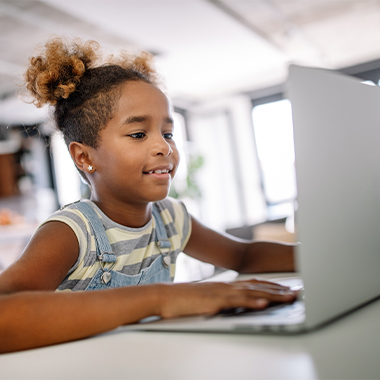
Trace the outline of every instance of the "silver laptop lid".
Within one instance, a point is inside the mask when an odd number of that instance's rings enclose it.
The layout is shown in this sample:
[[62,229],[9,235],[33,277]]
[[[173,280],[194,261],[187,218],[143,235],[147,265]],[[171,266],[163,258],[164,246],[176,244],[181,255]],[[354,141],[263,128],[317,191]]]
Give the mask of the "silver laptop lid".
[[297,254],[298,265],[305,284],[306,322],[309,328],[342,314],[380,295],[380,87],[363,84],[357,79],[326,70],[291,65],[289,70],[288,95],[292,103],[295,142],[298,195],[298,208],[296,219],[300,244]]

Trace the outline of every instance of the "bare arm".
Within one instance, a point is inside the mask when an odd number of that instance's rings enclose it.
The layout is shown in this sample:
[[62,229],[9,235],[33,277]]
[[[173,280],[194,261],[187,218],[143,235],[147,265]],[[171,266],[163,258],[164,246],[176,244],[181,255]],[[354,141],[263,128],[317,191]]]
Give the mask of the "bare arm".
[[19,259],[3,272],[0,275],[0,294],[7,294],[20,291],[33,290],[55,290],[63,280],[71,266],[76,262],[79,252],[79,245],[75,234],[70,227],[63,223],[59,222],[49,222],[41,227],[35,234],[27,246]]
[[[0,352],[11,352],[65,342],[80,339],[104,332],[125,324],[136,322],[146,317],[154,315],[169,318],[189,315],[212,314],[224,308],[242,307],[251,308],[264,308],[270,301],[285,302],[294,300],[295,293],[286,288],[273,284],[256,281],[250,282],[237,282],[232,284],[220,283],[171,284],[142,285],[105,290],[86,292],[60,293],[42,291],[24,292],[0,296]],[[259,290],[256,283],[260,283]]]
[[[249,282],[238,282],[233,284],[217,283],[183,284],[167,284],[147,285],[89,292],[55,293],[48,290],[55,290],[77,258],[79,249],[77,240],[72,230],[63,223],[51,222],[42,227],[34,237],[19,260],[0,275],[0,321],[0,352],[8,352],[49,345],[83,338],[110,330],[121,325],[135,322],[152,315],[168,318],[190,315],[213,314],[224,308],[242,307],[253,308],[264,308],[270,301],[287,302],[293,300],[296,295],[288,289],[275,284],[261,283],[260,289],[256,288],[257,281]],[[228,239],[230,249],[223,253],[224,259],[219,258],[217,250],[213,251],[218,265],[236,264],[234,260],[226,262],[229,250],[234,251],[239,246]],[[245,255],[238,255],[240,262]],[[211,240],[208,247],[213,246]]]
[[189,255],[195,258],[215,265],[221,267],[235,270],[241,273],[285,272],[295,271],[294,258],[294,244],[256,241],[248,241],[236,238],[226,234],[219,233],[203,225],[193,217],[192,220],[192,233],[184,252]]

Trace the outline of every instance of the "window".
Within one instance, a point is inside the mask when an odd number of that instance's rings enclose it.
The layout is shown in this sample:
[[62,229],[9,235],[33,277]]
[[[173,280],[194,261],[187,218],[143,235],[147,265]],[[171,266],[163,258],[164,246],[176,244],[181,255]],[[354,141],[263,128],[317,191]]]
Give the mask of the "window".
[[81,198],[81,181],[80,176],[72,160],[69,152],[63,138],[62,134],[56,132],[52,137],[51,146],[52,144],[54,175],[59,205],[62,206],[76,201]]
[[269,219],[276,219],[286,217],[292,215],[294,211],[294,202],[296,197],[295,160],[293,132],[291,109],[290,101],[286,99],[281,99],[254,106],[252,110],[252,115],[257,151],[262,180],[262,186],[268,209],[268,215]]

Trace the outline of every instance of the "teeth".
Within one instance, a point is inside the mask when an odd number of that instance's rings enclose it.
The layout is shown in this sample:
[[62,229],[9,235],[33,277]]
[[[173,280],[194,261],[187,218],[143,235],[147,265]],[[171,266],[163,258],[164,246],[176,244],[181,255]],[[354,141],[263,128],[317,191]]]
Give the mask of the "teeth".
[[169,169],[165,169],[163,170],[158,170],[146,172],[148,174],[156,173],[157,174],[169,173],[170,171]]

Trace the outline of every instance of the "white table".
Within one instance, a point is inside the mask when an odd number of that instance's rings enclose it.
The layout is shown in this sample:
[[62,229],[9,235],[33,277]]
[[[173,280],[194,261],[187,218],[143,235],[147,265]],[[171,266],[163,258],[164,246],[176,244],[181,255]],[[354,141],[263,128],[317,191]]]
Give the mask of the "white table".
[[380,299],[319,330],[307,334],[290,336],[247,335],[142,332],[128,331],[124,328],[119,328],[108,333],[80,341],[16,353],[0,355],[0,379],[187,379],[312,379],[380,379]]

